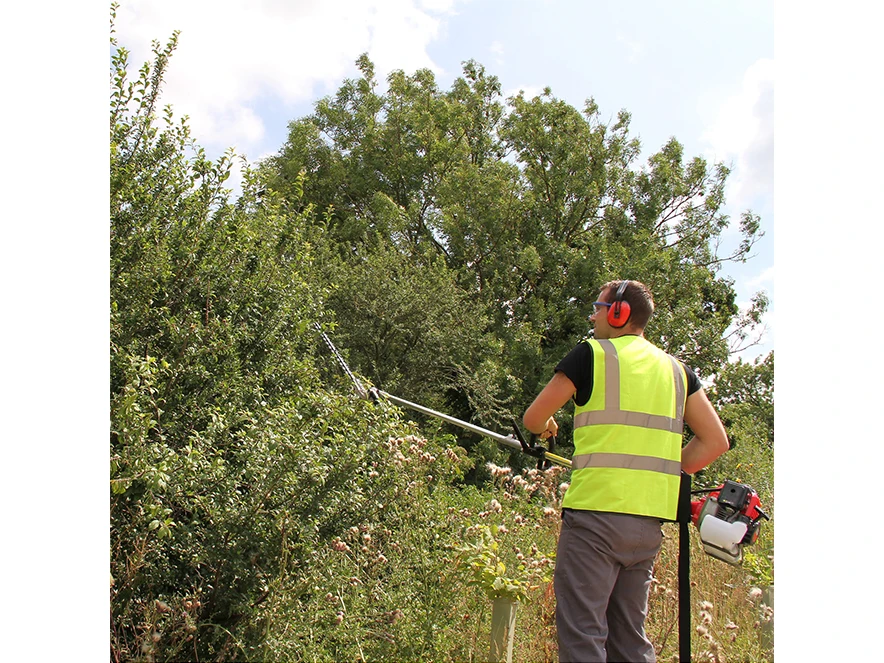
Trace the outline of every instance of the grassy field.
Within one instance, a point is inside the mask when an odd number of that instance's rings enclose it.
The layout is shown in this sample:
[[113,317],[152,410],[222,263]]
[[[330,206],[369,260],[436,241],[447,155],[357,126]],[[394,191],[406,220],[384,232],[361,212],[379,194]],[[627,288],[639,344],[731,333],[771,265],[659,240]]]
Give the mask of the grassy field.
[[[728,565],[704,553],[696,529],[691,527],[691,581],[692,629],[691,642],[692,661],[733,662],[753,663],[773,660],[773,608],[765,603],[769,594],[762,589],[765,585],[744,566],[739,568]],[[655,647],[659,661],[678,661],[678,586],[677,579],[678,525],[667,523],[664,527],[664,543],[657,561],[649,602],[649,614],[646,629]],[[518,607],[513,660],[554,662],[558,661],[555,626],[555,599],[551,581]],[[478,616],[480,623],[471,634],[474,645],[470,651],[471,660],[480,661],[487,653],[487,639],[490,632],[490,603]],[[769,544],[763,528],[761,537],[754,547],[756,555]],[[765,557],[770,567],[773,562]]]

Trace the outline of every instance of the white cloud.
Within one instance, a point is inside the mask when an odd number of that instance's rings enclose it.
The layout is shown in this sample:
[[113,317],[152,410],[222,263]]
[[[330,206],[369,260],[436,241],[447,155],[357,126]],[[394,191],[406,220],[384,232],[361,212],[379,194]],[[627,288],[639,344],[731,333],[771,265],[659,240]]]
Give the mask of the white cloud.
[[333,91],[344,77],[355,75],[353,64],[361,52],[369,52],[381,84],[392,69],[403,69],[409,72],[425,67],[442,74],[427,53],[427,45],[438,37],[441,20],[452,12],[456,0],[298,0],[226,1],[193,0],[174,4],[163,0],[132,0],[121,4],[116,22],[118,44],[130,50],[130,69],[133,75],[150,54],[150,42],[155,39],[164,45],[175,29],[180,30],[178,46],[169,63],[161,104],[173,103],[175,116],[189,115],[194,135],[200,144],[223,148],[233,146],[242,153],[258,149],[266,128],[254,107],[263,100],[274,99],[289,108]]
[[708,159],[734,166],[728,181],[727,201],[735,210],[756,209],[762,204],[772,203],[773,193],[774,121],[774,62],[769,59],[760,59],[751,65],[744,74],[740,90],[722,101],[713,120],[701,135],[701,140],[709,146],[705,153]]
[[454,7],[455,3],[454,0],[420,0],[420,6],[427,10],[440,13],[447,13],[451,14],[454,13]]
[[516,86],[502,91],[502,95],[503,99],[516,96],[521,92],[526,100],[530,100],[537,96],[540,96],[543,92],[543,88],[539,86]]
[[748,279],[746,282],[746,286],[752,289],[767,285],[773,286],[774,282],[774,266],[770,266],[757,275]]
[[504,47],[501,41],[496,40],[491,43],[489,50],[492,54],[497,65],[503,65]]
[[619,32],[616,35],[616,40],[625,46],[628,52],[626,59],[627,63],[635,63],[641,58],[645,51],[644,45],[639,42],[628,38],[623,33]]

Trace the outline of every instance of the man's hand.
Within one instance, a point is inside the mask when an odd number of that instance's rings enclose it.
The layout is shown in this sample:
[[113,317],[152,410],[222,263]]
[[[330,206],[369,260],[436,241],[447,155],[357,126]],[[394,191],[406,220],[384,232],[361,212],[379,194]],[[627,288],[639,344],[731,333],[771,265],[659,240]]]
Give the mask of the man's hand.
[[540,433],[540,439],[546,439],[550,437],[556,437],[558,429],[558,426],[556,422],[553,417],[549,417],[547,421],[546,428],[543,432]]

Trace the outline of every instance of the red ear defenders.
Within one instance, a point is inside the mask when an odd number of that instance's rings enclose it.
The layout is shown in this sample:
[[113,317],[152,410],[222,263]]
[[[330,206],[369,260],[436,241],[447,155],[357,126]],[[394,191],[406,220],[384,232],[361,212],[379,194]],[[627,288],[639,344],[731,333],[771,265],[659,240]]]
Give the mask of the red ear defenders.
[[607,316],[607,320],[611,327],[617,328],[621,328],[626,325],[629,319],[631,311],[630,304],[623,299],[629,280],[622,281],[615,294],[612,304],[608,309]]

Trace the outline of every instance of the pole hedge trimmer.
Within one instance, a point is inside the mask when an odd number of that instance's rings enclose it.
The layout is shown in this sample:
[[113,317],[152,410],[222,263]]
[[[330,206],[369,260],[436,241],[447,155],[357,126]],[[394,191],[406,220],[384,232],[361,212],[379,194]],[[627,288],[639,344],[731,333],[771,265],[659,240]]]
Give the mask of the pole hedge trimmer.
[[[705,553],[737,567],[742,563],[744,546],[753,544],[757,540],[762,519],[770,520],[762,510],[759,496],[750,486],[729,480],[717,488],[691,491],[691,475],[682,473],[676,520],[680,527],[678,565],[679,609],[679,661],[690,663],[690,648],[691,626],[690,621],[689,526],[692,522],[698,529]],[[538,469],[545,469],[550,463],[571,469],[571,460],[552,453],[555,446],[555,437],[549,438],[549,448],[537,445],[533,433],[530,443],[526,441],[515,419],[511,422],[515,433],[506,436],[392,395],[375,387],[366,390],[319,324],[314,321],[314,326],[346,375],[352,380],[360,397],[377,403],[382,398],[396,404],[437,418],[475,433],[492,439],[503,445],[523,452],[538,459]],[[704,498],[692,502],[691,495],[706,494]]]
[[352,372],[329,338],[322,330],[318,323],[313,324],[345,373],[351,378],[360,397],[375,402],[382,398],[401,406],[432,416],[482,436],[488,437],[503,445],[523,452],[538,459],[538,468],[542,469],[551,463],[567,468],[571,468],[571,460],[552,453],[555,445],[554,438],[550,438],[549,449],[537,444],[532,433],[531,443],[526,441],[516,421],[511,421],[515,433],[506,436],[395,396],[374,387],[367,390]]

